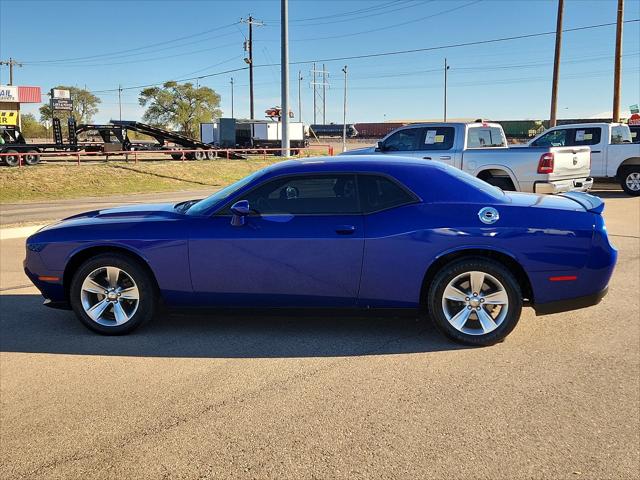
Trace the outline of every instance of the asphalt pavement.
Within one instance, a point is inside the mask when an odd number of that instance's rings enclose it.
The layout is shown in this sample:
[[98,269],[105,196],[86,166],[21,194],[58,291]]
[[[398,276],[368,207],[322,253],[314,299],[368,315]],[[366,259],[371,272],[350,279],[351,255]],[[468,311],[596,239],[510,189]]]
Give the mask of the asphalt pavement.
[[640,464],[640,200],[614,192],[605,192],[605,216],[612,241],[619,249],[619,261],[607,296],[597,307],[537,318],[526,308],[519,324],[505,342],[489,348],[466,348],[450,343],[431,326],[410,319],[373,318],[165,315],[127,337],[102,337],[89,332],[67,312],[46,309],[21,270],[24,239],[3,240],[0,245],[0,345],[1,443],[0,478],[77,478],[292,479],[318,478],[557,479],[638,479]]

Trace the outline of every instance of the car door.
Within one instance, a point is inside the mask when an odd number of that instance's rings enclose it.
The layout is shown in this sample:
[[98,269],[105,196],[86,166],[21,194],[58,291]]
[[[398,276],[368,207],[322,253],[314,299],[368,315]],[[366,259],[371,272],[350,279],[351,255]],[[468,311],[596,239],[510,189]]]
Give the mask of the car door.
[[455,167],[454,141],[455,143],[455,128],[451,126],[422,127],[418,137],[418,141],[414,156],[427,160],[433,160],[443,162]]
[[[190,237],[190,263],[195,298],[203,305],[262,307],[355,307],[359,287],[363,250],[363,224],[354,174],[315,174],[311,175],[291,175],[269,180],[238,198],[232,200],[216,214],[199,222]],[[247,216],[244,226],[231,225],[230,204],[242,199],[248,201],[253,214]]]

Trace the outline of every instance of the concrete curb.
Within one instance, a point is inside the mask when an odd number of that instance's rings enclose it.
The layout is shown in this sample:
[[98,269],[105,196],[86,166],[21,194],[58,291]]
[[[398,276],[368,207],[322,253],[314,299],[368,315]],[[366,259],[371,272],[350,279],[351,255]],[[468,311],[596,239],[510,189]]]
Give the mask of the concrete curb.
[[0,241],[12,239],[25,238],[29,236],[37,231],[45,225],[34,225],[22,227],[6,228],[0,228]]

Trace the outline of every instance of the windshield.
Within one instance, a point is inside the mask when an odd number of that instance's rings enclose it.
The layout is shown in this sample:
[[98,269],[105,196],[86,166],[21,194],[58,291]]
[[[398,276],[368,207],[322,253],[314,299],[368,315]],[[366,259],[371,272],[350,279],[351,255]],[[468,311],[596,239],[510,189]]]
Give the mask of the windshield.
[[216,204],[227,199],[235,193],[261,176],[269,169],[265,168],[258,171],[220,190],[208,197],[199,201],[188,208],[185,212],[189,215],[200,215]]

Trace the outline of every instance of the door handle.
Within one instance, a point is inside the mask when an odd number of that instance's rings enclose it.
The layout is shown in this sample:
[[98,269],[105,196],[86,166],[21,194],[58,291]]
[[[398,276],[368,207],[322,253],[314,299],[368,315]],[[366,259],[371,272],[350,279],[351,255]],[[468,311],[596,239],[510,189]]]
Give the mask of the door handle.
[[347,235],[352,234],[354,233],[356,229],[355,226],[351,225],[341,225],[335,228],[336,233],[343,235]]
[[424,157],[423,158],[423,159],[428,160],[432,160],[432,158],[427,156],[426,156]]
[[601,151],[597,150],[599,151],[593,150],[592,149],[591,153],[601,153]]
[[440,156],[440,159],[443,160],[450,160],[451,158],[451,156]]

